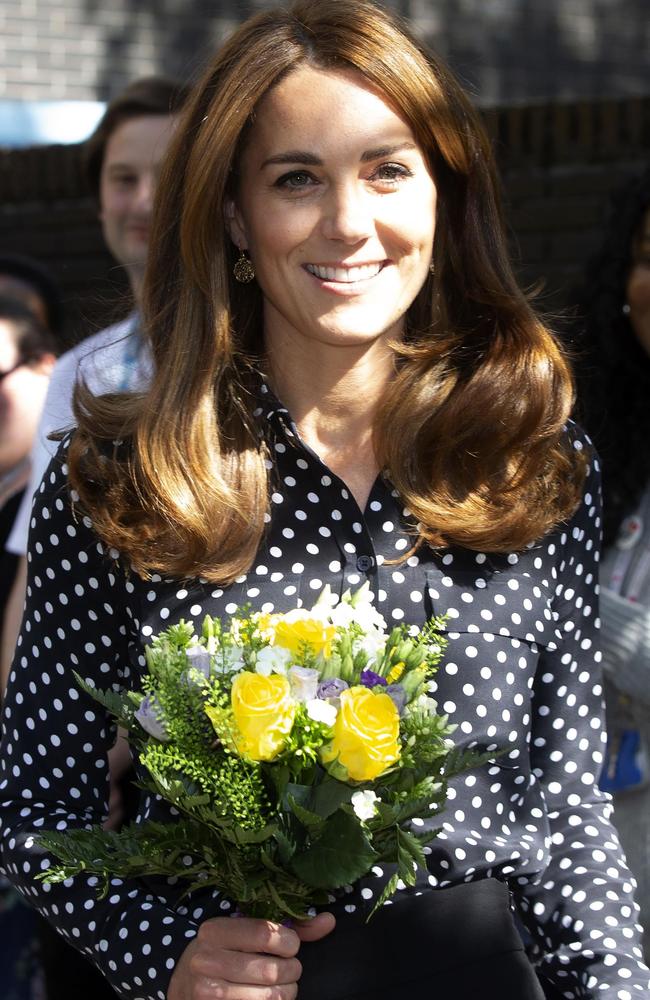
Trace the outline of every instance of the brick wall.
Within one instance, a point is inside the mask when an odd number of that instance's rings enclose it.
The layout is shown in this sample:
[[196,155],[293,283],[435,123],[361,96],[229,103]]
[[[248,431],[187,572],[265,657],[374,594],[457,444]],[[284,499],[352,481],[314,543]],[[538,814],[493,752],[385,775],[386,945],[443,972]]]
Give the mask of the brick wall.
[[[650,94],[650,20],[647,0],[390,0],[449,61],[480,101],[487,104],[523,103],[538,99],[562,99]],[[107,99],[135,76],[162,71],[185,77],[193,74],[227,31],[253,10],[270,5],[273,0],[93,0],[2,0],[0,7],[0,96],[24,99]]]
[[[650,97],[593,102],[547,103],[523,107],[496,108],[483,112],[502,172],[506,211],[512,235],[513,250],[522,281],[527,286],[544,283],[541,305],[553,310],[570,301],[571,288],[599,240],[610,191],[631,173],[646,165],[650,145]],[[0,153],[0,251],[27,252],[48,263],[64,287],[69,311],[69,340],[74,340],[105,324],[125,308],[126,282],[103,246],[94,202],[85,191],[77,146],[56,146]]]

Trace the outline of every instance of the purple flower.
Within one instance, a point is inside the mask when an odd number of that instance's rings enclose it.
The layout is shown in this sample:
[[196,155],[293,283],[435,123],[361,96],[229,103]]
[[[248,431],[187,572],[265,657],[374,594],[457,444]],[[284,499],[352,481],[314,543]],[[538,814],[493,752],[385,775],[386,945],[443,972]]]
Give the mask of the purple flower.
[[406,693],[402,685],[398,683],[387,685],[385,693],[389,695],[395,704],[400,716],[402,715],[406,704]]
[[210,654],[206,648],[200,645],[194,645],[186,648],[186,654],[188,665],[199,671],[207,680],[210,676],[211,658]]
[[345,680],[337,677],[324,680],[320,683],[317,690],[317,697],[321,699],[339,698],[342,691],[348,689],[349,685]]
[[369,669],[367,669],[362,671],[360,678],[361,685],[371,688],[379,685],[382,686],[387,686],[387,681],[384,677]]
[[168,731],[165,723],[163,710],[158,699],[155,695],[148,695],[143,698],[138,709],[135,713],[135,717],[145,731],[155,738],[163,742],[169,739]]

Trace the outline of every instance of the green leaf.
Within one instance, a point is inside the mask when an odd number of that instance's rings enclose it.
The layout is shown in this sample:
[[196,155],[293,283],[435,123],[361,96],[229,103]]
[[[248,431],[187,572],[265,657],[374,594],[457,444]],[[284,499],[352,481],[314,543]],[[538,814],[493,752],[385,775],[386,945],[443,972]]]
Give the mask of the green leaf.
[[398,846],[398,864],[400,868],[400,872],[408,870],[410,874],[408,881],[402,873],[402,877],[407,884],[415,884],[415,874],[413,870],[413,862],[424,871],[427,871],[426,861],[422,844],[408,831],[398,828],[397,842]]
[[287,867],[296,850],[296,845],[294,841],[281,830],[279,829],[274,833],[274,838],[278,847],[278,857],[281,865]]
[[289,782],[290,774],[289,767],[285,764],[276,764],[272,766],[263,765],[264,772],[272,781],[277,791],[277,797],[279,801],[283,801],[286,789]]
[[[134,709],[127,692],[123,691],[118,693],[108,690],[102,690],[94,687],[85,681],[77,672],[72,671],[80,688],[94,700],[100,704],[125,728],[129,728],[134,725]],[[138,703],[142,700],[140,696]]]
[[354,790],[351,786],[335,779],[328,775],[318,784],[311,787],[308,807],[312,812],[325,819],[334,813],[341,805],[349,803]]
[[372,866],[377,856],[360,824],[352,814],[339,810],[325,822],[321,835],[315,839],[306,851],[295,855],[291,863],[292,870],[308,885],[326,889],[337,888],[353,882],[367,873]]
[[309,802],[311,794],[311,786],[307,784],[299,784],[295,782],[288,782],[285,787],[285,793],[283,797],[283,803],[288,805],[291,799],[296,802],[300,806],[306,809],[310,809]]
[[318,815],[305,808],[289,793],[287,800],[290,810],[307,830],[314,835],[318,835],[322,829],[325,821]]
[[382,892],[376,901],[365,922],[369,922],[372,917],[379,908],[389,899],[394,895],[397,890],[400,877],[396,872],[390,879],[385,886]]
[[342,783],[344,783],[350,780],[347,768],[342,764],[341,764],[338,757],[324,765],[325,769],[332,778]]
[[481,752],[476,748],[463,749],[456,747],[451,749],[445,760],[443,769],[444,779],[448,780],[467,771],[482,767],[485,763],[492,762],[507,752],[507,748],[497,749]]

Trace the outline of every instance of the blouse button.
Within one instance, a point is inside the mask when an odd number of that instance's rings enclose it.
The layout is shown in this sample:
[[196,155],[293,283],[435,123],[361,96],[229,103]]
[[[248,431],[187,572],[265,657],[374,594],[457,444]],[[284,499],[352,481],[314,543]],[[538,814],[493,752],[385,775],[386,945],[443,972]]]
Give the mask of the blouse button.
[[367,555],[362,555],[358,557],[356,564],[357,569],[361,572],[367,572],[374,568],[375,564],[375,560],[374,557]]

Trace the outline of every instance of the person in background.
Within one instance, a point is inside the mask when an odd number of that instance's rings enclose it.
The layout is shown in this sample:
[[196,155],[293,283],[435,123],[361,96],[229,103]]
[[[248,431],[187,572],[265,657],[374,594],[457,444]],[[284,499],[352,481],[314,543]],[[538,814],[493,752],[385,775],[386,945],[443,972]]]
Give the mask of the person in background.
[[[127,274],[132,295],[132,309],[126,319],[91,336],[61,357],[54,369],[31,454],[31,474],[6,545],[6,558],[18,558],[18,566],[6,609],[2,640],[1,686],[4,691],[23,610],[27,575],[26,553],[32,497],[58,444],[47,439],[50,433],[74,424],[72,396],[78,376],[96,393],[138,389],[147,379],[147,365],[138,330],[138,315],[153,203],[160,166],[181,108],[188,94],[186,87],[160,76],[137,80],[111,101],[97,128],[85,145],[86,176],[98,202],[98,212],[106,245]],[[92,995],[95,1000],[109,1000],[115,995],[106,981],[75,951],[64,943],[44,920],[40,925],[40,941],[48,1000],[83,1000]],[[117,828],[134,806],[132,785],[129,779],[131,762],[126,742],[118,738],[110,754],[111,792],[108,826]]]
[[55,280],[45,266],[33,258],[9,252],[0,252],[0,296],[7,297],[22,302],[55,337],[60,351],[64,330],[64,309],[60,290]]
[[[4,543],[29,477],[31,448],[51,371],[55,362],[56,339],[39,317],[47,313],[40,307],[34,312],[25,302],[26,294],[18,298],[9,297],[10,283],[4,283],[0,264],[0,622],[3,618],[7,596],[16,570],[16,558],[4,550]],[[0,994],[4,1000],[38,1000],[42,994],[42,977],[39,956],[36,914],[26,906],[5,880],[0,877]],[[36,304],[41,305],[35,290],[30,296]]]
[[603,459],[604,551],[600,574],[603,662],[605,671],[608,732],[608,754],[600,786],[614,794],[616,824],[633,874],[639,883],[638,899],[646,932],[645,955],[650,958],[650,774],[648,759],[650,740],[650,168],[615,195],[602,246],[589,265],[580,297],[578,320],[582,339],[578,346],[582,372],[579,385],[584,421]]
[[98,212],[106,245],[127,274],[132,295],[132,310],[126,319],[89,337],[59,359],[52,376],[32,454],[32,472],[24,497],[6,544],[9,552],[19,557],[19,566],[8,602],[2,641],[1,685],[4,689],[23,610],[25,592],[27,539],[32,497],[57,446],[47,436],[53,432],[73,425],[72,396],[76,379],[80,374],[94,393],[137,389],[146,379],[147,363],[137,329],[139,308],[153,202],[160,164],[172,134],[178,114],[188,95],[187,87],[161,76],[136,80],[110,102],[104,115],[85,147],[85,167],[90,186],[98,201]]
[[4,610],[9,590],[16,568],[16,558],[4,550],[4,543],[30,476],[30,453],[51,372],[55,363],[56,341],[52,333],[23,302],[0,293],[0,545],[0,616],[4,617]]

